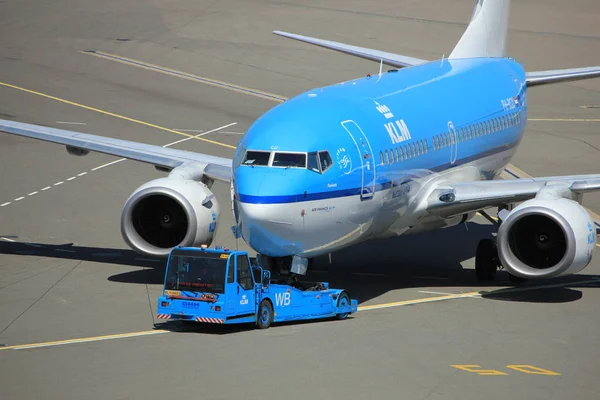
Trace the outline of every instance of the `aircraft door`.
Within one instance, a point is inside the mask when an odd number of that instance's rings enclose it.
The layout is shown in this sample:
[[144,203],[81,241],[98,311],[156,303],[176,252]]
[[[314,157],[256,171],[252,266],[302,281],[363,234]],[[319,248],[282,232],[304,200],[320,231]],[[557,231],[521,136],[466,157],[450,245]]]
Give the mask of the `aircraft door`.
[[363,131],[354,120],[348,120],[341,122],[341,124],[351,137],[356,147],[360,159],[361,173],[361,192],[360,194],[361,200],[366,200],[372,198],[375,190],[375,186],[376,168],[371,145]]
[[448,129],[450,144],[450,163],[451,165],[455,163],[457,159],[458,153],[458,135],[452,121],[448,121]]
[[235,313],[237,316],[244,315],[250,315],[255,313],[255,296],[254,283],[250,266],[249,260],[247,255],[237,255],[235,263],[236,265],[236,278],[235,291],[230,295],[235,298],[234,300]]

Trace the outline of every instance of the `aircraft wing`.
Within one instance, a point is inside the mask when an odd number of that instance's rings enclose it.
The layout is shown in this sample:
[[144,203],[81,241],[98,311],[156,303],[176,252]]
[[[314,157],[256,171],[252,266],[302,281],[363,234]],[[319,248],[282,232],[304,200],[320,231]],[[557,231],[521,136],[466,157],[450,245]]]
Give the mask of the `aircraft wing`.
[[578,80],[600,77],[600,66],[596,66],[592,67],[576,68],[568,69],[554,70],[530,72],[526,72],[526,82],[528,87],[546,84]]
[[274,31],[273,33],[277,35],[326,48],[355,56],[369,60],[380,62],[384,64],[400,68],[412,66],[427,63],[429,61],[391,53],[351,45],[294,34],[280,31]]
[[85,155],[91,151],[103,153],[143,162],[169,169],[175,168],[187,162],[194,162],[204,165],[204,173],[208,178],[229,182],[232,174],[232,160],[208,155],[130,141],[47,127],[6,120],[0,120],[0,131],[20,136],[66,145],[69,152],[78,155]]
[[600,174],[590,175],[566,176],[484,181],[453,183],[442,183],[434,187],[428,195],[426,208],[427,212],[447,217],[464,213],[472,212],[499,205],[520,202],[534,198],[541,189],[546,186],[556,187],[558,197],[562,191],[569,190],[576,194],[580,194],[600,190]]

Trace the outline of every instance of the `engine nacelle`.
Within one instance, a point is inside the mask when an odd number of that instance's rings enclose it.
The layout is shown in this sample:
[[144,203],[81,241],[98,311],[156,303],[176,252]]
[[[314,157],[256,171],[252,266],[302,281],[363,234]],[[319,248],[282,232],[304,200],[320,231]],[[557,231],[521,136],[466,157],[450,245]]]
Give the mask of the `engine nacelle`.
[[510,212],[499,228],[497,239],[498,253],[503,267],[513,275],[524,278],[547,278],[568,275],[579,272],[590,263],[596,242],[596,233],[593,220],[585,209],[575,201],[564,198],[536,198],[523,203]]
[[137,189],[126,202],[121,216],[121,230],[123,238],[129,246],[140,253],[156,256],[166,256],[173,247],[180,246],[198,246],[203,244],[210,245],[213,240],[217,227],[220,212],[218,203],[214,195],[204,183],[188,179],[181,179],[171,176],[150,181]]

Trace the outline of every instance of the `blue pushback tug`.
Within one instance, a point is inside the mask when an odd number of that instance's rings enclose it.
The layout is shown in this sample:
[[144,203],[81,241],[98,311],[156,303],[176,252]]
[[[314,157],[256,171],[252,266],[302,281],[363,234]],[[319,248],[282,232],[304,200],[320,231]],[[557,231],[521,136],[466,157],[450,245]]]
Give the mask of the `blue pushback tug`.
[[164,285],[163,295],[158,299],[157,317],[162,319],[181,320],[220,324],[255,323],[258,328],[263,329],[267,328],[274,322],[294,321],[336,317],[341,320],[358,310],[358,300],[351,300],[347,292],[341,289],[330,289],[328,283],[322,282],[311,284],[296,284],[290,285],[271,282],[270,271],[264,270],[259,266],[252,266],[247,252],[217,249],[180,247],[172,250],[169,255]]

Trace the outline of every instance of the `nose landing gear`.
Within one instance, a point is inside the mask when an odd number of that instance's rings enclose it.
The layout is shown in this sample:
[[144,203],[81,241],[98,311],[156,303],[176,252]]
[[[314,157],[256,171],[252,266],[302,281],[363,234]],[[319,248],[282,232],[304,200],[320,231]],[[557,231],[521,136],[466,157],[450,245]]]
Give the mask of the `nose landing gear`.
[[261,267],[271,272],[272,281],[278,281],[287,284],[292,284],[297,282],[299,276],[305,275],[310,264],[311,259],[309,259],[297,256],[275,257],[266,256],[261,254],[257,254],[257,261]]

